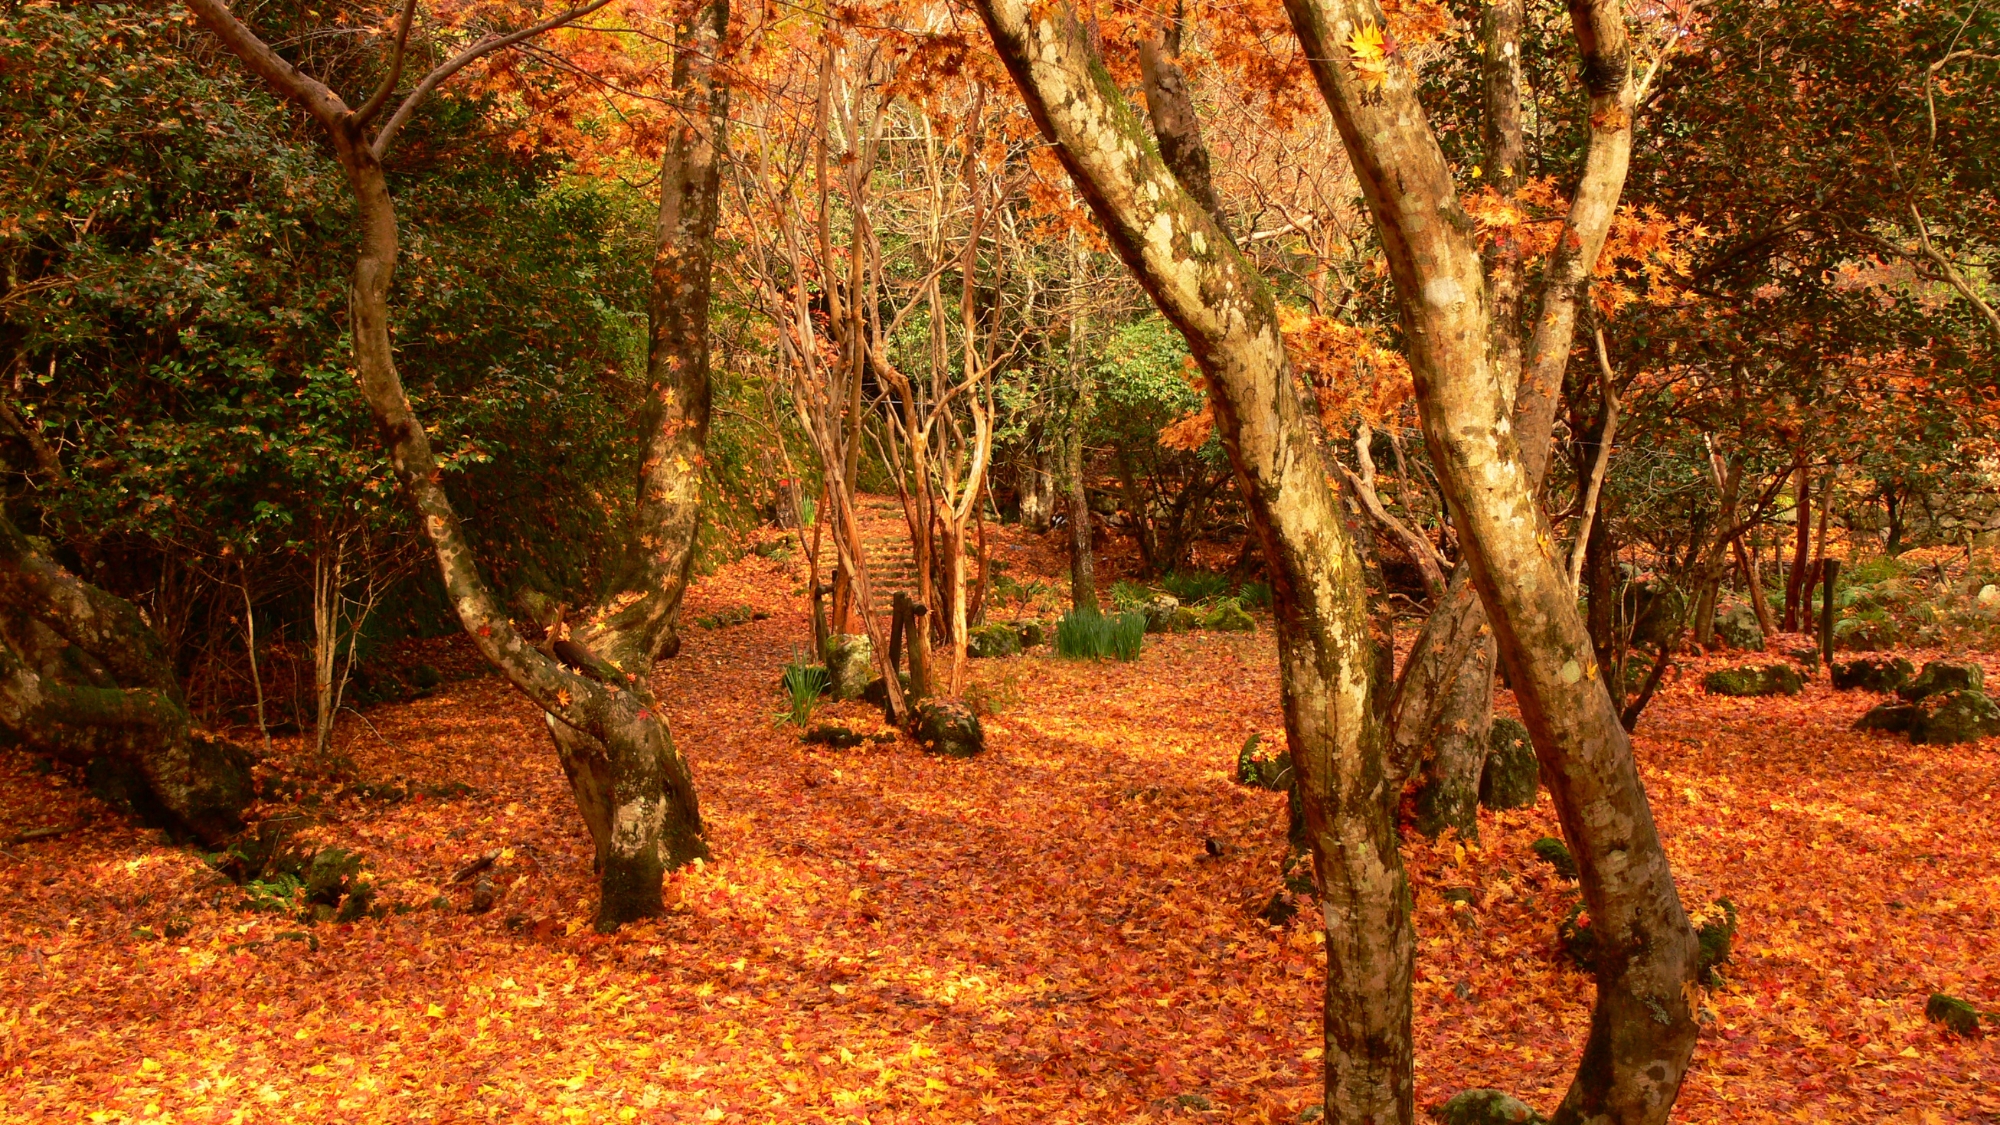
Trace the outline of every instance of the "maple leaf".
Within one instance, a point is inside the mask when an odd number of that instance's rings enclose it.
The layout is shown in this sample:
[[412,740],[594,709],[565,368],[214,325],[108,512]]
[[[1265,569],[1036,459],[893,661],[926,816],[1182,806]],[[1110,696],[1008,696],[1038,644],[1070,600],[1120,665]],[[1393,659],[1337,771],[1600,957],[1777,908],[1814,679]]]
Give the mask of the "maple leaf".
[[1346,44],[1352,57],[1352,67],[1366,90],[1380,90],[1388,78],[1389,48],[1382,29],[1371,23],[1361,26],[1351,35]]

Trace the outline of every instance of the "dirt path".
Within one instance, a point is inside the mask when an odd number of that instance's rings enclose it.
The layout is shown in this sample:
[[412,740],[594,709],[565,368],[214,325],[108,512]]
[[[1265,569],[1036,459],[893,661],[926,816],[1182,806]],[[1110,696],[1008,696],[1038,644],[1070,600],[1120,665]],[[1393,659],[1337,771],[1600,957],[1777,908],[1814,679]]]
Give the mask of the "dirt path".
[[[463,780],[472,796],[394,801],[350,796],[308,808],[312,837],[366,854],[386,900],[420,908],[378,920],[312,927],[235,908],[243,892],[102,808],[89,828],[0,851],[0,1117],[7,1120],[1120,1121],[1290,1121],[1315,1098],[1321,950],[1310,929],[1270,930],[1252,916],[1276,883],[1283,797],[1235,787],[1227,774],[1247,733],[1279,734],[1271,633],[1154,638],[1134,664],[1077,665],[1034,654],[975,664],[975,679],[999,704],[982,758],[935,760],[903,742],[838,753],[808,748],[778,722],[777,666],[808,639],[801,564],[751,555],[698,584],[688,618],[748,604],[770,618],[690,634],[657,683],[697,772],[717,862],[673,877],[671,916],[606,938],[589,932],[590,853],[537,715],[497,679],[474,680],[413,704],[375,709],[342,740],[366,779],[419,787]],[[1921,1017],[1934,988],[2000,1008],[2000,744],[1934,749],[1844,730],[1867,701],[1815,686],[1795,701],[1727,701],[1703,696],[1688,677],[1650,711],[1638,745],[1648,785],[1689,905],[1728,895],[1744,916],[1738,956],[1704,1004],[1711,1016],[1676,1121],[2000,1122],[2000,1056],[1994,1042],[1948,1040]],[[1554,825],[1546,802],[1484,819],[1477,846],[1410,844],[1420,942],[1417,993],[1420,1105],[1469,1085],[1503,1085],[1546,1109],[1559,1097],[1587,1019],[1588,979],[1562,963],[1552,936],[1575,892],[1525,851]],[[0,752],[0,835],[77,817],[96,802],[17,752]],[[465,860],[497,850],[501,902],[488,914],[466,914],[466,888],[444,885]],[[1057,574],[1046,546],[1008,536],[1017,576]],[[1448,904],[1444,888],[1470,888],[1473,905]]]

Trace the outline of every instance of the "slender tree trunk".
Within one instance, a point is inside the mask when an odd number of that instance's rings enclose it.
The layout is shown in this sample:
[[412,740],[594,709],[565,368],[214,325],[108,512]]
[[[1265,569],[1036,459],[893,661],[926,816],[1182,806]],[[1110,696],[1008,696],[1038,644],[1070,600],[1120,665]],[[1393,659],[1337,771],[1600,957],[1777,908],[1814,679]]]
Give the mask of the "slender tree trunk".
[[1314,420],[1286,360],[1273,297],[1210,213],[1163,162],[1151,132],[1120,96],[1071,9],[1014,0],[980,0],[980,9],[1004,64],[1115,248],[1164,314],[1182,332],[1207,379],[1211,408],[1272,576],[1284,715],[1325,920],[1329,986],[1325,996],[1325,1114],[1327,1121],[1409,1123],[1414,1116],[1410,1026],[1411,929],[1408,890],[1394,818],[1395,788],[1385,769],[1378,706],[1388,655],[1372,631],[1361,564],[1329,479]]
[[1795,463],[1794,552],[1787,580],[1783,631],[1790,633],[1801,630],[1804,613],[1802,607],[1806,599],[1807,581],[1811,552],[1812,501],[1809,469],[1803,451],[1799,451]]
[[1092,524],[1085,474],[1085,438],[1090,406],[1087,340],[1088,328],[1087,302],[1081,288],[1085,253],[1072,237],[1071,256],[1071,282],[1073,298],[1069,338],[1068,424],[1063,439],[1062,481],[1070,528],[1071,608],[1098,611],[1100,603],[1095,581]]
[[[1696,1029],[1689,999],[1696,947],[1651,816],[1625,731],[1606,688],[1535,494],[1548,449],[1515,432],[1541,433],[1567,358],[1577,300],[1602,245],[1560,243],[1537,331],[1536,357],[1519,396],[1531,425],[1509,424],[1517,412],[1492,364],[1483,274],[1469,219],[1459,207],[1451,175],[1406,69],[1393,57],[1379,87],[1352,66],[1346,45],[1361,28],[1383,24],[1374,0],[1287,0],[1286,8],[1322,94],[1330,107],[1382,238],[1400,304],[1426,440],[1470,568],[1582,874],[1585,899],[1603,946],[1595,965],[1598,994],[1582,1064],[1555,1120],[1654,1124],[1666,1120],[1693,1050]],[[1569,225],[1609,229],[1630,148],[1631,88],[1623,12],[1613,0],[1579,0],[1571,11],[1591,99],[1593,140]]]

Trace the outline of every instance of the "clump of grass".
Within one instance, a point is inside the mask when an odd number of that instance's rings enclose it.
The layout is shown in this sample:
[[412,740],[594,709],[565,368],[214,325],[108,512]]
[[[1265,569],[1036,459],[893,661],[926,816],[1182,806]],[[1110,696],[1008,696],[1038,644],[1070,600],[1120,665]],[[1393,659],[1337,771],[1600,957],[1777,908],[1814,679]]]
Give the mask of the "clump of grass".
[[795,648],[792,660],[784,665],[781,675],[781,683],[789,699],[789,719],[796,725],[803,726],[810,720],[815,704],[828,687],[829,677],[827,669],[803,650]]
[[1238,591],[1237,600],[1244,609],[1269,609],[1273,602],[1272,588],[1266,583],[1259,581],[1250,581],[1242,584]]
[[1071,611],[1057,622],[1055,647],[1059,655],[1071,659],[1099,659],[1113,657],[1122,660],[1136,659],[1143,647],[1146,619],[1143,613],[1129,612],[1108,616],[1096,611],[1084,609]]
[[1183,603],[1189,604],[1205,602],[1229,594],[1232,583],[1227,575],[1208,571],[1176,571],[1165,575],[1160,581],[1160,586]]
[[1109,596],[1113,608],[1120,611],[1134,610],[1152,600],[1153,592],[1145,586],[1135,582],[1121,579],[1112,584]]

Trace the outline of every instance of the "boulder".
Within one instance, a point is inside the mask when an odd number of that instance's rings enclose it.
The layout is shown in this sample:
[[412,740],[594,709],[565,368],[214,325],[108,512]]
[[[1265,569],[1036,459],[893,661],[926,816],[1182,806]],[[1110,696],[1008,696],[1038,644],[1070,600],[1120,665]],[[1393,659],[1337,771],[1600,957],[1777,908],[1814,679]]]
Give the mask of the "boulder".
[[828,690],[836,700],[858,699],[865,693],[871,681],[877,679],[872,641],[867,634],[842,634],[829,637],[825,644],[824,656],[829,675]]
[[1206,629],[1225,632],[1254,631],[1256,627],[1255,619],[1234,599],[1221,599],[1201,621],[1201,626]]
[[1715,969],[1728,961],[1738,926],[1737,913],[1732,901],[1727,898],[1719,898],[1705,908],[1694,912],[1691,921],[1695,928],[1698,944],[1696,979],[1712,986],[1719,986],[1722,982]]
[[1866,657],[1833,664],[1831,671],[1831,683],[1836,690],[1862,690],[1886,693],[1897,690],[1905,684],[1915,672],[1914,666],[1905,658],[1899,657]]
[[973,757],[984,750],[983,731],[975,713],[963,703],[948,700],[928,699],[916,704],[913,709],[912,735],[925,750],[951,757]]
[[967,639],[967,655],[974,658],[996,658],[1018,655],[1022,648],[1020,634],[1013,626],[1002,624],[991,624],[972,629]]
[[1508,809],[1533,805],[1539,789],[1539,768],[1526,727],[1517,720],[1500,716],[1493,720],[1489,732],[1489,748],[1479,785],[1479,803],[1490,809]]
[[1853,724],[1852,729],[1860,731],[1880,731],[1894,733],[1904,733],[1910,730],[1918,718],[1920,709],[1914,704],[1895,702],[1885,702],[1872,708]]
[[1927,663],[1917,677],[1897,689],[1897,694],[1909,702],[1917,702],[1932,695],[1964,690],[1983,691],[1983,670],[1979,664],[1968,661],[1933,661]]
[[1444,1125],[1545,1125],[1547,1119],[1516,1098],[1496,1090],[1486,1089],[1470,1089],[1455,1095],[1434,1112],[1434,1118]]
[[1716,615],[1714,622],[1715,638],[1730,648],[1762,652],[1765,648],[1765,640],[1754,610],[1751,606],[1738,604]]
[[1703,680],[1704,689],[1713,694],[1741,697],[1771,696],[1780,694],[1795,695],[1803,692],[1804,678],[1797,666],[1790,664],[1768,664],[1721,669],[1708,673]]
[[1545,836],[1534,841],[1530,846],[1531,852],[1540,859],[1549,864],[1563,878],[1573,880],[1578,878],[1579,870],[1571,853],[1566,844],[1561,839]]
[[1281,792],[1286,791],[1291,785],[1293,773],[1289,754],[1285,745],[1266,746],[1259,734],[1254,733],[1247,738],[1239,752],[1235,780],[1241,785]]
[[1927,696],[1915,705],[1917,713],[1909,729],[1912,742],[1927,744],[1944,744],[1968,742],[2000,734],[2000,709],[1982,691],[1965,689]]
[[1054,630],[1041,621],[1025,621],[1017,623],[1018,642],[1023,650],[1048,644]]

